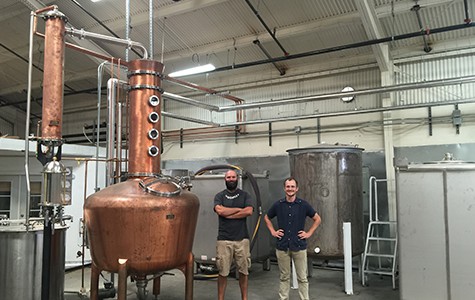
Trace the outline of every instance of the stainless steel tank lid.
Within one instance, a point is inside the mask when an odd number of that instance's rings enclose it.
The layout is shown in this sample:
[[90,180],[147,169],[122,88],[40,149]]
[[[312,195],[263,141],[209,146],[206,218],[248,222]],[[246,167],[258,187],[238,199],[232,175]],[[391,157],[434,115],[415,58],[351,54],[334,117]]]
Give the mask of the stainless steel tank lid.
[[364,151],[364,148],[360,148],[356,146],[348,145],[327,145],[321,144],[323,145],[312,146],[314,147],[300,148],[294,148],[286,150],[289,154],[295,154],[313,152],[332,152],[336,151],[349,152],[357,152]]

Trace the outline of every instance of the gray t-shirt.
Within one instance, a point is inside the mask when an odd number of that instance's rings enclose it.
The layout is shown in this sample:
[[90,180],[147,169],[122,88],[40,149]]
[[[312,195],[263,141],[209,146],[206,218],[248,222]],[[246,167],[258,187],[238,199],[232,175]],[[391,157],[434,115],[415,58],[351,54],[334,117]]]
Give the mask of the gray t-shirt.
[[[249,238],[249,235],[246,222],[246,218],[236,219],[231,219],[219,216],[218,240],[224,240],[239,241],[246,238]],[[214,201],[214,206],[219,205],[226,207],[231,207],[244,208],[250,206],[252,207],[251,198],[247,192],[237,188],[234,192],[230,192],[226,189],[216,194]]]

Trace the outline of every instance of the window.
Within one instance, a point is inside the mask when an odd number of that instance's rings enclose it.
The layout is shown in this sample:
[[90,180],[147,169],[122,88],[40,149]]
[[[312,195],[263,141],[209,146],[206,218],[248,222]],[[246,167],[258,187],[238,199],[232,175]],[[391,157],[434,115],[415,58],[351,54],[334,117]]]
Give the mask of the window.
[[4,215],[8,218],[10,217],[10,213],[11,193],[11,182],[1,182],[0,180],[0,215]]
[[40,210],[41,210],[39,205],[41,201],[41,182],[31,182],[30,185],[31,190],[30,195],[30,217],[39,217],[40,215]]

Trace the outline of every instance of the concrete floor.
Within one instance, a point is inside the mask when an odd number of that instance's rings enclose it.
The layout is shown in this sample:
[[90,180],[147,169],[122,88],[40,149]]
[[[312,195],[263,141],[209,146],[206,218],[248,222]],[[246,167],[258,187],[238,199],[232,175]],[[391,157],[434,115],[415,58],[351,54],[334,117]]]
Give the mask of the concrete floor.
[[[329,299],[368,300],[399,300],[399,289],[393,290],[391,277],[374,275],[369,276],[366,288],[361,285],[358,273],[353,272],[353,295],[346,295],[344,291],[344,274],[342,270],[321,268],[315,267],[313,271],[313,277],[309,278],[310,290],[310,299],[324,300]],[[253,263],[249,277],[249,299],[270,300],[278,299],[278,266],[272,263],[270,271],[264,271],[261,263]],[[161,295],[156,299],[176,300],[184,300],[184,276],[179,270],[171,270],[172,275],[163,275],[161,282]],[[65,300],[88,299],[87,295],[83,296],[79,295],[82,283],[82,273],[81,269],[66,272],[65,279]],[[216,299],[217,289],[217,283],[216,279],[194,280],[194,300],[205,300]],[[229,277],[226,293],[226,299],[240,299],[240,292],[238,282],[234,277]],[[129,280],[127,300],[137,300],[135,284]],[[85,279],[85,290],[89,292],[90,267],[84,269]],[[297,290],[291,290],[290,300],[299,299]],[[152,287],[152,281],[148,287],[149,292]],[[147,299],[155,299],[151,294]]]

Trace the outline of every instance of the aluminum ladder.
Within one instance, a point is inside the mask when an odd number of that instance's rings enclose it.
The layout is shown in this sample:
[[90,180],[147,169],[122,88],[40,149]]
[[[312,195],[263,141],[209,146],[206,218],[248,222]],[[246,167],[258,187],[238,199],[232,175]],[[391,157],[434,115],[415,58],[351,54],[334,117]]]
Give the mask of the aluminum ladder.
[[[397,222],[393,221],[384,221],[380,220],[378,208],[378,183],[383,182],[387,182],[387,179],[377,179],[372,175],[369,180],[369,222],[363,258],[363,269],[361,274],[362,278],[362,285],[366,286],[366,276],[370,274],[387,275],[392,276],[392,287],[396,290],[397,264],[397,251],[398,247],[397,230]],[[373,203],[375,207],[373,212]]]

